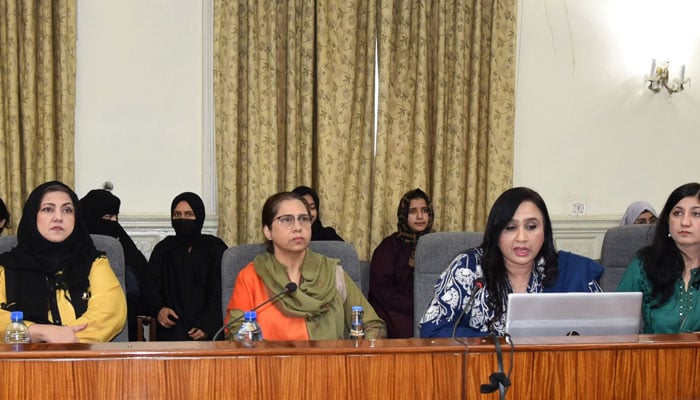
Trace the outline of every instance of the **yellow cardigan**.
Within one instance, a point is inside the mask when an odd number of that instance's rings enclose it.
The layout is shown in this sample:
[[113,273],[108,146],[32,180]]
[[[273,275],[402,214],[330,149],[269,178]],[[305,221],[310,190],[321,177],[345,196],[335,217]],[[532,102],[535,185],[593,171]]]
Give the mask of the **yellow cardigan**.
[[[81,317],[76,319],[72,303],[65,297],[71,295],[63,290],[57,290],[56,295],[59,310],[64,326],[87,323],[86,328],[75,334],[80,342],[107,342],[116,336],[123,328],[126,320],[126,298],[123,290],[106,257],[98,257],[93,263],[89,275],[91,297],[88,301],[88,307]],[[10,321],[10,312],[0,309],[0,332],[4,337],[4,332]],[[6,302],[6,291],[4,267],[0,266],[0,302]],[[26,325],[31,325],[32,321],[25,321]],[[51,316],[47,309],[49,320],[51,320]]]

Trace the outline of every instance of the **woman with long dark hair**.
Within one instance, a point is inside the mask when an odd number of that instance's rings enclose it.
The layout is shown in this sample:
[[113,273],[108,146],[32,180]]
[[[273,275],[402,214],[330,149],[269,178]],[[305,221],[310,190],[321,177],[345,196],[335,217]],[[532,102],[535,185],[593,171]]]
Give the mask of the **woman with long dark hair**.
[[[421,337],[450,337],[457,319],[471,296],[476,293],[470,309],[466,311],[460,325],[456,329],[456,336],[485,336],[490,334],[503,335],[505,331],[505,316],[508,293],[567,292],[601,292],[598,282],[603,272],[603,267],[588,258],[563,251],[557,251],[554,244],[551,222],[545,203],[539,194],[531,189],[522,186],[506,190],[495,202],[489,214],[482,244],[458,255],[438,279],[434,298],[420,322]],[[483,279],[484,289],[480,291],[477,282]]]
[[617,291],[643,291],[642,311],[645,333],[669,333],[692,332],[700,330],[700,282],[700,183],[687,183],[675,189],[669,196],[657,221],[652,244],[641,249],[634,260],[630,263],[617,287]]

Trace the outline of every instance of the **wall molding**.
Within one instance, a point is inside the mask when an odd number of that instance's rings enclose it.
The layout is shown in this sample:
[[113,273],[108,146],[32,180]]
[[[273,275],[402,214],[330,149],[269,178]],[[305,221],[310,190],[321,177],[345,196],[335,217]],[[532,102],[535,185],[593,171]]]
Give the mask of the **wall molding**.
[[603,239],[605,234],[608,229],[619,225],[620,220],[620,216],[592,216],[570,217],[553,217],[552,222],[556,248],[559,250],[566,250],[598,260],[600,257]]
[[[554,217],[552,221],[556,249],[569,251],[595,259],[599,259],[603,240],[605,233],[608,229],[619,225],[620,216],[593,216],[571,217]],[[153,247],[166,236],[174,234],[170,222],[169,216],[158,215],[120,216],[120,222],[142,252],[149,258]],[[218,220],[216,216],[208,216],[205,220],[203,232],[208,234],[217,235],[218,227]]]

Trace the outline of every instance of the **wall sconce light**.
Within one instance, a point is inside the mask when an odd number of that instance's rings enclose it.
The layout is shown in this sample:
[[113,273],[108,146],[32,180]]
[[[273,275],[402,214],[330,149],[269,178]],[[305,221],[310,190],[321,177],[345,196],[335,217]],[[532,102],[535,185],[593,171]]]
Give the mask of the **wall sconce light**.
[[645,82],[648,82],[648,88],[655,93],[659,93],[663,87],[668,91],[669,95],[684,90],[684,86],[690,84],[690,79],[685,77],[685,65],[681,66],[679,78],[676,78],[669,82],[669,61],[664,61],[658,67],[656,64],[656,59],[652,59],[650,74],[645,77]]

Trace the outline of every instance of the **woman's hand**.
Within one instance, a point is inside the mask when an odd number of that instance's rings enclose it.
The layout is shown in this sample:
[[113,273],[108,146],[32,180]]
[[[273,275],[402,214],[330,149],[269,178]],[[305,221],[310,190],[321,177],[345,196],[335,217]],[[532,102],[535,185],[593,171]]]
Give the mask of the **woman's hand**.
[[77,332],[81,331],[87,327],[87,323],[74,326],[63,326],[44,324],[33,324],[28,327],[31,340],[31,342],[62,343],[77,343],[79,340],[76,335]]
[[159,311],[157,319],[160,325],[166,328],[171,328],[175,326],[176,322],[179,317],[175,312],[175,311],[168,307],[162,307]]
[[200,329],[196,328],[191,328],[188,332],[189,337],[193,340],[199,340],[206,339],[208,336],[205,332]]

